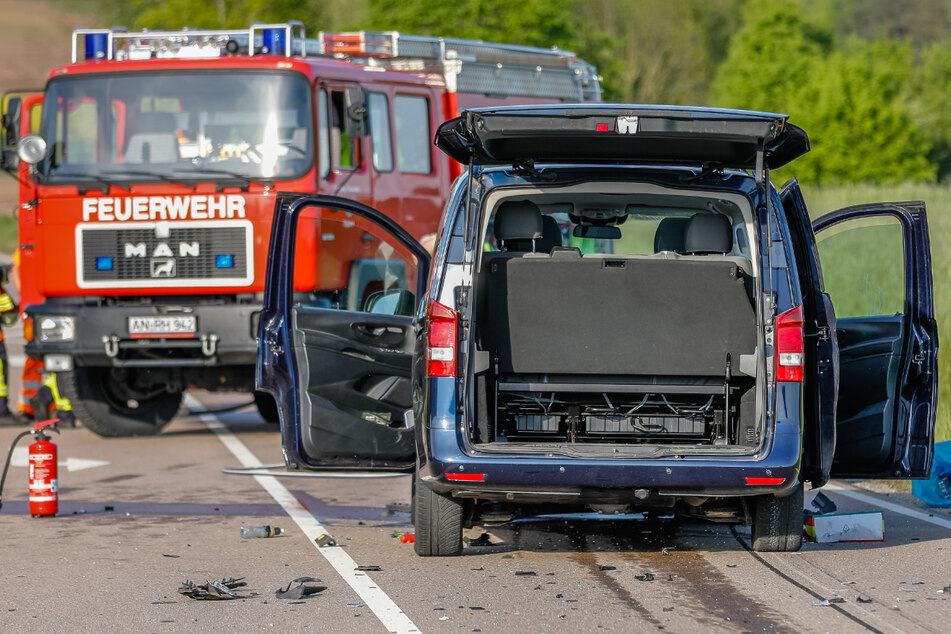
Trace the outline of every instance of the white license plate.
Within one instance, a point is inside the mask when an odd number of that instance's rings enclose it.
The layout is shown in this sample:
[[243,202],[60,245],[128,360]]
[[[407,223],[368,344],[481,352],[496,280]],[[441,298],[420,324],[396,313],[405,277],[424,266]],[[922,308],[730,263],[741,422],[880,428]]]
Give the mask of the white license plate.
[[184,336],[193,335],[197,329],[197,321],[195,316],[152,316],[148,317],[128,317],[128,324],[130,336],[154,336],[173,335]]

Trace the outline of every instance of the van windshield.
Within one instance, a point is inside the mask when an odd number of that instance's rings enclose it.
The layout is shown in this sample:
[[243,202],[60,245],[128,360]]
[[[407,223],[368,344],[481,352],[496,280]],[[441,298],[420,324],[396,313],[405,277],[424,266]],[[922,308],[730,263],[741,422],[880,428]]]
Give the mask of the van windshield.
[[95,74],[51,80],[45,97],[41,131],[51,150],[38,170],[47,180],[68,181],[85,177],[129,181],[180,179],[207,181],[237,177],[268,179],[283,179],[304,175],[313,165],[314,128],[309,83],[301,76],[293,73],[160,71],[156,72]]

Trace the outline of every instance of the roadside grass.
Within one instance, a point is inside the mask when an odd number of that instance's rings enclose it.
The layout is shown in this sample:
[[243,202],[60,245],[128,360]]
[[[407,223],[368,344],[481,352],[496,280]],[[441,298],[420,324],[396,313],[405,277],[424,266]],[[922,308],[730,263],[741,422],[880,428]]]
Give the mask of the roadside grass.
[[[938,324],[939,342],[943,347],[939,348],[939,388],[936,429],[936,441],[951,440],[951,351],[947,347],[951,342],[951,257],[946,249],[951,242],[951,185],[907,184],[892,186],[854,185],[834,187],[803,187],[803,193],[813,219],[840,208],[864,203],[914,201],[922,200],[926,203],[931,244],[935,313]],[[874,254],[888,254],[884,244],[894,238],[886,231],[870,232],[865,238],[873,237],[874,244],[863,242],[864,256],[852,260],[854,268],[862,266],[878,269],[880,276],[888,275],[887,266],[893,263],[884,258],[868,257]],[[824,277],[843,273],[857,280],[869,271],[848,270],[832,273],[830,263],[824,262]],[[831,294],[836,300],[834,290]]]

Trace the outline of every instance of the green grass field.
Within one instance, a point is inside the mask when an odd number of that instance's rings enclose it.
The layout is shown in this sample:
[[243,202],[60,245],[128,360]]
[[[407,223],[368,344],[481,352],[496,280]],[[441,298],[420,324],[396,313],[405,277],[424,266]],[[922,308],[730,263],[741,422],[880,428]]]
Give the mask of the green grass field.
[[[898,186],[882,187],[864,185],[818,188],[803,188],[807,205],[813,218],[846,206],[876,202],[894,202],[923,200],[927,207],[931,246],[935,310],[939,333],[939,343],[944,344],[939,353],[939,390],[936,441],[951,440],[951,352],[947,347],[951,342],[951,258],[944,249],[951,237],[951,185],[921,185],[907,184]],[[866,244],[862,245],[865,254],[884,253],[885,249],[876,244]],[[888,275],[884,270],[890,262],[881,259],[870,266],[881,269],[879,276]],[[881,242],[895,238],[886,231],[880,231]],[[855,267],[864,266],[861,258],[855,261]],[[830,272],[824,271],[824,275],[828,279]],[[865,263],[875,259],[866,258]],[[868,276],[868,269],[863,270]]]

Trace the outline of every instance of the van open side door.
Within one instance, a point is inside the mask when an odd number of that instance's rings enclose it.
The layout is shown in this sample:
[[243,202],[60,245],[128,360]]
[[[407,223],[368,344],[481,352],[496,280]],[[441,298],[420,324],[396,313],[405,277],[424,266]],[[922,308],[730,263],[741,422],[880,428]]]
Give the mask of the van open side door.
[[928,477],[932,461],[937,390],[937,331],[934,315],[930,244],[924,202],[861,205],[839,210],[814,221],[824,285],[834,304],[839,355],[839,380],[833,477],[902,478]]

